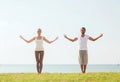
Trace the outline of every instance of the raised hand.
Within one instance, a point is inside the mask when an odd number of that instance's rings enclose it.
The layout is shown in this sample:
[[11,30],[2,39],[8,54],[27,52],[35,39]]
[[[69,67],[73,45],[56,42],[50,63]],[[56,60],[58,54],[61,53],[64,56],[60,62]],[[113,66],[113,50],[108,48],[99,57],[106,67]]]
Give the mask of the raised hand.
[[100,34],[100,37],[104,36],[102,35],[104,34]]
[[58,36],[54,39],[57,40],[59,37]]
[[68,35],[64,34],[64,37],[67,38],[67,36]]
[[19,37],[22,39],[24,38],[20,35]]

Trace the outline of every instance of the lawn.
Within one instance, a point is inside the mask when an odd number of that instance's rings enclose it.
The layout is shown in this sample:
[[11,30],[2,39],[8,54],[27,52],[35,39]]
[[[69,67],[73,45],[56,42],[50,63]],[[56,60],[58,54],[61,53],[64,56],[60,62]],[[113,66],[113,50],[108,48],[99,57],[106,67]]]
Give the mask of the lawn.
[[120,82],[120,73],[114,73],[110,72],[112,73],[88,73],[84,74],[80,73],[44,73],[40,74],[34,73],[1,73],[0,76],[0,82]]

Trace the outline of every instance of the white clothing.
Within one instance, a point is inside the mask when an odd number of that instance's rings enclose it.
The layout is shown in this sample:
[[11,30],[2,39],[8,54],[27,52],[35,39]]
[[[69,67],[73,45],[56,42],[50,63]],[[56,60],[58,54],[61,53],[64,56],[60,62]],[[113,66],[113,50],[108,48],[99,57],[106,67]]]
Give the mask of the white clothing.
[[38,38],[35,39],[36,45],[35,51],[44,51],[43,42],[43,37],[40,38],[42,39],[36,39]]
[[87,43],[89,36],[90,35],[86,35],[83,37],[80,36],[79,40],[79,44],[80,50],[87,50]]

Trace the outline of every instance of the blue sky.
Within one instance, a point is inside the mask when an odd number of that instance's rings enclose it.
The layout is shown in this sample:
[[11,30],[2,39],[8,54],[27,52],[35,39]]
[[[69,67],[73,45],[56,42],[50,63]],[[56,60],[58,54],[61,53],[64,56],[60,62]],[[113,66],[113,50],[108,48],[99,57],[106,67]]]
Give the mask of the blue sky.
[[58,40],[52,44],[50,44],[44,43],[45,52],[44,61],[45,64],[78,64],[78,52],[79,48],[78,41],[74,42],[75,43],[70,42],[65,39],[64,40],[63,34],[67,34],[68,36],[72,38],[76,36],[79,36],[80,32],[80,27],[85,26],[87,30],[86,34],[91,35],[89,36],[95,37],[102,33],[105,35],[102,38],[95,42],[88,41],[89,60],[89,64],[119,64],[120,62],[120,54],[119,50],[120,44],[119,45],[120,39],[119,37],[120,33],[120,22],[119,24],[120,18],[120,1],[118,0],[0,0],[0,63],[3,64],[34,64],[35,62],[34,52],[35,48],[35,42],[28,44],[23,41],[19,38],[19,35],[23,35],[26,39],[30,39],[35,36],[36,36],[36,32],[38,28],[42,28],[42,35],[44,36],[50,40],[54,39],[56,36],[60,36]]

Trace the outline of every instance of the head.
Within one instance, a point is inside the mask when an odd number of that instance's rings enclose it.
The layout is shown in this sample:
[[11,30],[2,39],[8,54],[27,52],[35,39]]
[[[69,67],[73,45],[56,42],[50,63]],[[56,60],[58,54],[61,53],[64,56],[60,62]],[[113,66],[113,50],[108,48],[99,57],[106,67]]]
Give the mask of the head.
[[83,26],[80,31],[81,31],[81,34],[85,34],[86,30],[85,26],[84,28]]
[[41,35],[42,30],[40,28],[37,30],[37,34],[40,35]]

